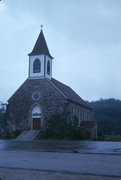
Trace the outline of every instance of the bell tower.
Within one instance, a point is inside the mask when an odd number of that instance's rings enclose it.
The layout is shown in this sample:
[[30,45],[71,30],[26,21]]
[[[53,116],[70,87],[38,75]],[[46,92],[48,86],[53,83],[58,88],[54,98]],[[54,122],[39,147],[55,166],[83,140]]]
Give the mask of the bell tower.
[[43,31],[41,28],[41,31],[36,42],[34,47],[32,51],[29,55],[29,78],[32,79],[47,78],[51,79],[52,77],[52,61],[53,57],[51,56],[48,48],[47,45],[46,41],[44,37]]

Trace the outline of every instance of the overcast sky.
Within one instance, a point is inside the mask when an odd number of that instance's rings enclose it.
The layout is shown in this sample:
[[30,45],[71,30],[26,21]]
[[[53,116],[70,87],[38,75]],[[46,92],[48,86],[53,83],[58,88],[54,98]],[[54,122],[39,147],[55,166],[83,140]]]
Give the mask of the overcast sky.
[[35,43],[40,31],[40,25],[44,24],[43,31],[51,54],[54,58],[53,63],[53,77],[58,80],[68,85],[78,93],[84,100],[96,100],[102,98],[112,98],[121,99],[121,0],[34,0],[36,1],[28,0],[2,0],[0,3],[0,74],[0,101],[6,102],[9,98],[25,80],[28,76],[28,71],[29,59],[27,54],[30,53]]

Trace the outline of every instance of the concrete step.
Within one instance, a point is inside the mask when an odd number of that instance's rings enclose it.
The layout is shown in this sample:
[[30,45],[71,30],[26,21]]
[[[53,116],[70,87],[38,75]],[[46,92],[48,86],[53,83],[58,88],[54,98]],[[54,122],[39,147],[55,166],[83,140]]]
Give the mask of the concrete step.
[[16,140],[23,140],[21,141],[28,140],[35,140],[38,136],[40,132],[40,130],[31,130],[27,131],[23,131],[20,135],[17,136]]

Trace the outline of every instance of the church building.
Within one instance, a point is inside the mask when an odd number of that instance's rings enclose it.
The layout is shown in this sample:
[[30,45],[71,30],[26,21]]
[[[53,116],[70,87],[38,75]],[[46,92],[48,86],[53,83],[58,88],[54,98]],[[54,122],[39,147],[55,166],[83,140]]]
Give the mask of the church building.
[[29,55],[29,72],[28,77],[25,81],[11,97],[8,101],[7,112],[7,124],[14,129],[21,131],[28,130],[44,130],[46,122],[50,119],[50,117],[58,113],[64,113],[68,122],[73,123],[74,116],[76,116],[78,120],[78,127],[87,127],[90,131],[91,137],[95,137],[96,131],[95,122],[93,118],[93,112],[91,108],[81,97],[68,86],[60,82],[52,77],[52,68],[53,58],[50,53],[42,29],[32,51]]

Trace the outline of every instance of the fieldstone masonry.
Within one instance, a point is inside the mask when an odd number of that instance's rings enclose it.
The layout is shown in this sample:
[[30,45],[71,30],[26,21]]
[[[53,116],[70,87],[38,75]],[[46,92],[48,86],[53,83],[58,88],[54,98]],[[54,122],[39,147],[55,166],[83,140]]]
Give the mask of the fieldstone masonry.
[[[63,95],[63,93],[60,93],[60,91],[51,81],[46,78],[42,78],[40,79],[27,79],[23,84],[9,100],[8,102],[7,115],[7,123],[13,125],[15,129],[21,131],[26,130],[30,130],[33,128],[31,127],[32,121],[32,110],[35,105],[38,105],[41,109],[42,112],[41,117],[43,121],[42,128],[43,129],[44,129],[46,121],[53,115],[57,113],[62,113],[66,114],[67,121],[73,123],[73,118],[75,115],[78,119],[78,126],[81,126],[82,121],[89,122],[90,120],[90,128],[88,122],[88,129],[93,133],[91,133],[94,138],[95,134],[95,130],[93,129],[96,129],[93,119],[93,113],[91,108],[87,106],[81,105],[75,102],[73,102]],[[37,101],[33,99],[33,94],[34,92],[38,92],[40,93],[40,97]]]
[[[56,90],[46,78],[42,78],[44,79],[38,79],[34,80],[30,79],[27,79],[24,83],[13,96],[9,99],[8,110],[9,118],[8,116],[8,121],[16,125],[16,129],[23,130],[30,130],[31,128],[32,111],[31,113],[32,108],[36,105],[39,105],[42,111],[42,119],[48,119],[55,113],[62,113],[66,111],[68,103],[66,99]],[[34,100],[32,97],[33,93],[37,91],[38,92],[40,92],[40,99],[38,100]],[[45,124],[44,120],[43,123]]]

